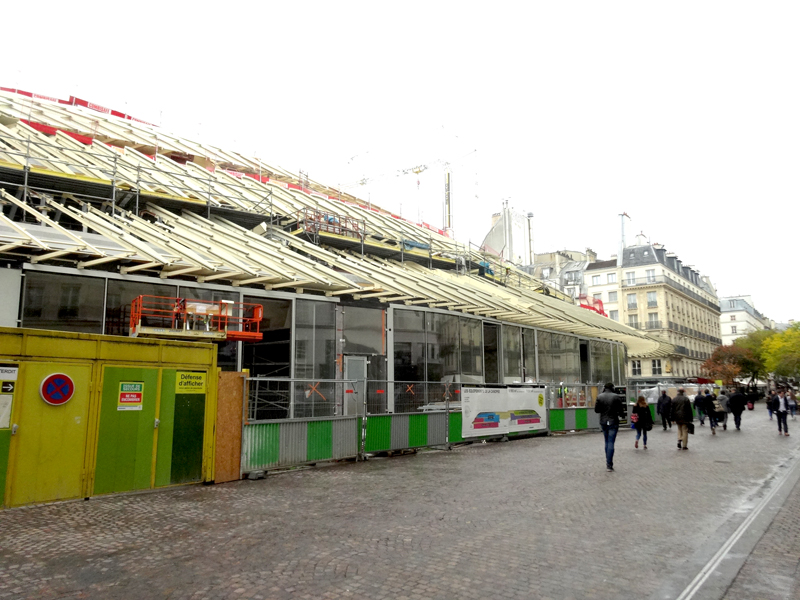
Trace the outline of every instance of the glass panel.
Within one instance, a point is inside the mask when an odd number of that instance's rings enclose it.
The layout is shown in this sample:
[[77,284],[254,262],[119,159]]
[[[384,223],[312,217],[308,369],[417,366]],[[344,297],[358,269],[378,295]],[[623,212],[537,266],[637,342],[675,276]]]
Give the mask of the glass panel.
[[[141,295],[146,295],[170,298],[177,297],[177,287],[169,285],[109,279],[108,284],[105,325],[105,333],[109,335],[128,335],[131,304],[134,299]],[[142,324],[146,325],[147,317],[143,317]],[[153,323],[153,326],[163,325],[163,323]]]
[[424,311],[402,310],[394,310],[393,316],[394,348],[394,380],[399,381],[425,381],[425,315]]
[[428,353],[427,358],[427,381],[454,381],[460,373],[459,358],[459,316],[436,313],[427,313],[427,329],[428,333],[427,342]]
[[552,341],[552,334],[548,332],[540,331],[537,333],[538,339],[538,351],[539,373],[539,380],[543,382],[557,382],[553,372]]
[[291,374],[291,302],[284,300],[268,300],[256,297],[244,296],[244,303],[260,304],[263,309],[263,317],[259,328],[264,338],[259,342],[243,342],[243,369],[249,369],[252,377],[276,377],[289,378]]
[[536,381],[536,372],[535,331],[530,329],[523,329],[522,332],[524,368],[524,381],[529,382]]
[[521,380],[522,371],[521,366],[521,341],[520,336],[521,332],[519,327],[507,326],[502,326],[503,346],[503,363],[504,367],[503,371],[504,377],[511,378],[517,381]]
[[483,346],[485,365],[485,383],[500,383],[500,377],[498,359],[499,326],[488,323],[483,323]]
[[469,382],[483,382],[483,376],[482,322],[480,320],[461,317],[460,322],[461,374],[462,372],[462,381]]
[[384,310],[378,309],[348,306],[343,308],[344,346],[343,352],[347,354],[385,355],[385,335]]
[[[335,307],[333,303],[296,300],[295,361],[295,378],[306,379],[311,382],[295,385],[294,418],[332,416],[335,408],[333,383],[318,383],[313,380],[320,379],[334,379],[335,375]],[[320,398],[326,401],[320,405]]]
[[[224,300],[236,303],[240,302],[240,294],[236,292],[219,291],[192,287],[180,287],[178,293],[180,297],[188,299],[196,300],[219,301]],[[217,363],[219,368],[224,371],[236,371],[238,368],[238,343],[231,341],[217,342],[218,348],[218,352]],[[229,326],[229,330],[237,330],[240,328],[239,323]]]
[[612,348],[610,342],[590,341],[591,363],[591,382],[598,383],[614,382],[614,378],[612,370],[611,355]]
[[[105,287],[105,279],[29,271],[25,271],[22,319],[22,327],[98,334],[102,333],[103,319],[103,302]],[[124,334],[128,335],[128,324],[126,320]]]

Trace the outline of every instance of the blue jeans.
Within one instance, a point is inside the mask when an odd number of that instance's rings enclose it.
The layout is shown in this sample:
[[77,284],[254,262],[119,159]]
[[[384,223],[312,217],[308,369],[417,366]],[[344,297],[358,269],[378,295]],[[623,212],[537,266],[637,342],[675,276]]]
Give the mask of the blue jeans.
[[637,442],[642,436],[643,438],[643,443],[646,447],[647,443],[647,430],[638,428],[636,428],[636,438]]
[[605,449],[607,468],[613,468],[614,446],[619,427],[617,424],[608,425],[604,423],[601,423],[601,427],[604,435],[605,443]]

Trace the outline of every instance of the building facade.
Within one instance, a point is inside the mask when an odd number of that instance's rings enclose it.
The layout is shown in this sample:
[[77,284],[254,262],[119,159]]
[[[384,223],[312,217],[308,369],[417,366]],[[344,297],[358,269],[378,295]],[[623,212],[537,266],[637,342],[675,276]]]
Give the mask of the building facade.
[[755,309],[752,297],[748,296],[734,296],[724,297],[720,299],[721,312],[720,317],[721,338],[724,345],[732,344],[735,339],[745,336],[749,333],[755,331],[775,328],[775,323]]
[[673,352],[667,357],[634,357],[627,362],[627,373],[630,380],[636,382],[674,382],[700,376],[702,364],[722,342],[720,332],[720,307],[715,290],[709,278],[683,263],[679,258],[658,244],[651,244],[642,236],[637,236],[635,245],[624,248],[623,256],[605,261],[596,261],[588,266],[585,274],[589,297],[602,301],[610,319],[623,323],[632,328],[654,334],[673,345]]

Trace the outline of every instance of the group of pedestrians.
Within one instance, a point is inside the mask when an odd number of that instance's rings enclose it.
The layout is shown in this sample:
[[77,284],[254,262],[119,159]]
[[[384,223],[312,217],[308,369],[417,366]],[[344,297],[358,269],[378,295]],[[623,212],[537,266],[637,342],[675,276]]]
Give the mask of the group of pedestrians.
[[[694,430],[693,404],[702,427],[708,419],[711,434],[716,436],[716,429],[720,426],[727,431],[728,414],[732,414],[736,430],[741,430],[741,416],[746,408],[753,408],[746,396],[739,390],[720,390],[719,395],[715,395],[708,389],[699,390],[693,400],[686,395],[685,388],[680,387],[674,400],[664,390],[656,403],[656,410],[661,419],[663,430],[671,429],[674,422],[677,428],[677,449],[688,450],[688,437]],[[599,414],[600,426],[604,434],[607,471],[613,471],[614,448],[620,419],[624,414],[623,401],[615,391],[614,383],[606,383],[603,392],[597,398],[594,409]],[[776,393],[768,398],[767,404],[771,420],[774,413],[778,420],[779,434],[788,436],[787,415],[794,417],[797,406],[796,398],[793,391],[778,389]],[[643,449],[647,449],[647,432],[651,430],[654,424],[648,403],[644,396],[640,396],[631,411],[631,422],[636,431],[634,446],[638,450],[640,439],[643,443]]]

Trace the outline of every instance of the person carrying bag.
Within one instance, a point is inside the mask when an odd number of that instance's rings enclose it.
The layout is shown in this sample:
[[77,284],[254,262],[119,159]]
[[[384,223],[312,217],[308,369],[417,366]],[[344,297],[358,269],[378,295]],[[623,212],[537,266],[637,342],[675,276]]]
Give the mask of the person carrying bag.
[[631,420],[637,432],[634,447],[638,449],[639,439],[643,436],[643,447],[647,450],[647,432],[652,429],[653,421],[651,412],[646,399],[644,396],[639,396],[637,402],[632,411]]

